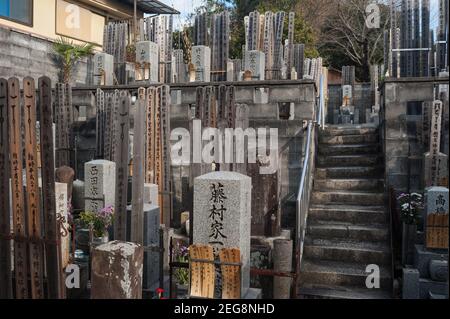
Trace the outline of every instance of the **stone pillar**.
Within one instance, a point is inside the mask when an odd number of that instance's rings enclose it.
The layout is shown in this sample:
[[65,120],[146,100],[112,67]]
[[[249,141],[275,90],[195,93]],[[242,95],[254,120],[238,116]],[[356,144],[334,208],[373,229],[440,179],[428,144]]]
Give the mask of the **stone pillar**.
[[437,100],[433,102],[431,114],[430,136],[429,148],[430,146],[429,152],[424,154],[424,179],[425,187],[434,186],[448,186],[448,156],[445,154],[440,152],[442,116],[443,103]]
[[91,299],[142,299],[142,294],[143,255],[144,253],[143,247],[133,243],[117,241],[114,241],[98,246],[92,251],[91,294]]
[[159,203],[158,199],[159,197],[159,190],[158,185],[149,183],[145,183],[144,186],[144,195],[143,193],[144,199],[144,204],[150,204],[157,205],[158,207]]
[[[148,204],[144,204],[143,212],[144,219],[143,228],[144,240],[143,244],[145,248],[147,246],[160,247],[160,210],[159,206]],[[160,253],[155,249],[151,249],[144,252],[143,271],[143,288],[155,290],[156,289],[155,285],[159,285],[160,273]],[[127,239],[129,240],[131,236],[131,217],[132,207],[131,205],[127,207],[127,223],[128,227],[127,232]]]
[[[292,240],[279,239],[274,241],[273,258],[274,270],[278,272],[292,272],[292,262],[293,244]],[[289,277],[283,277],[276,276],[274,279],[274,299],[290,299],[291,282],[293,280]]]
[[250,280],[250,237],[251,205],[251,193],[252,185],[250,177],[234,172],[220,172],[212,172],[195,178],[194,183],[194,201],[193,226],[193,244],[204,244],[213,246],[216,254],[220,248],[239,248],[241,253],[241,260],[242,264],[241,273],[241,293],[243,297],[248,291]]
[[211,62],[211,50],[209,47],[202,45],[192,46],[192,62],[194,66],[195,70],[195,82],[210,82]]
[[252,236],[278,236],[281,231],[281,210],[279,206],[279,188],[278,171],[276,171],[272,174],[261,174],[260,168],[266,164],[265,161],[270,161],[269,156],[264,156],[264,158],[260,157],[258,158],[257,163],[248,163],[248,174],[252,179],[253,188],[252,189],[252,207],[251,232]]
[[96,160],[85,163],[85,210],[87,211],[96,212],[105,207],[110,205],[114,206],[115,200],[115,180],[116,176],[115,169],[115,163],[107,160]]
[[73,183],[72,198],[72,205],[74,209],[80,210],[84,210],[85,206],[85,197],[84,199],[85,193],[84,195],[85,189],[85,185],[84,181],[79,180],[75,180]]

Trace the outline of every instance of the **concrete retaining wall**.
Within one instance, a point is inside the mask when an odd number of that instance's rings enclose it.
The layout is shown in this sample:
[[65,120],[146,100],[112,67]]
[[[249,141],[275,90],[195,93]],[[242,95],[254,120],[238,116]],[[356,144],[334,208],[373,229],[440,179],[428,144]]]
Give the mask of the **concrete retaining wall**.
[[[403,78],[401,79],[389,79],[384,82],[381,93],[382,112],[381,117],[383,121],[381,129],[384,143],[386,187],[393,187],[398,190],[407,191],[409,182],[411,191],[421,191],[423,187],[423,155],[426,151],[420,141],[420,137],[422,133],[422,112],[421,107],[415,107],[415,103],[420,106],[423,101],[433,101],[435,90],[440,84],[448,84],[448,78]],[[449,126],[449,105],[448,98],[444,101],[444,111],[441,142],[442,142],[441,152],[448,154],[449,137],[448,132]],[[419,109],[420,113],[413,111]]]
[[[20,80],[27,76],[32,76],[35,80],[44,75],[50,77],[53,83],[57,83],[59,69],[54,61],[54,56],[52,47],[53,43],[45,39],[42,39],[32,35],[6,28],[0,26],[0,77],[6,78],[13,77],[18,77]],[[91,63],[90,59],[85,59],[79,62],[73,75],[73,82],[79,84],[90,84],[90,78],[88,75],[90,72]]]

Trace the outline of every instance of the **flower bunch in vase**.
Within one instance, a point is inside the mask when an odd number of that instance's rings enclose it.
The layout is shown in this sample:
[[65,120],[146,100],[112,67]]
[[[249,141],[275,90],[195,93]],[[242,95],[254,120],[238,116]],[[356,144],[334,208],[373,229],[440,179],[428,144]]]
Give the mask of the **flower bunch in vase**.
[[85,225],[89,227],[92,232],[93,236],[97,238],[108,236],[108,229],[112,224],[113,220],[114,210],[112,206],[108,206],[103,208],[97,212],[82,212],[80,215],[80,219]]
[[420,193],[413,193],[409,194],[405,193],[401,193],[397,199],[399,202],[401,213],[401,219],[405,224],[410,225],[417,225],[420,220],[421,212],[424,208],[423,197]]

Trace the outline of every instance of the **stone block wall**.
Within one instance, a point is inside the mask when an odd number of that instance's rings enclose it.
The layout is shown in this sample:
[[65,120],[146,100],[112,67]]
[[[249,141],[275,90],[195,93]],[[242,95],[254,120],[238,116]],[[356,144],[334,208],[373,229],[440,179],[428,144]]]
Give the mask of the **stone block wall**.
[[[403,78],[401,79],[387,79],[381,88],[382,120],[381,132],[385,157],[385,168],[386,188],[393,187],[399,191],[407,191],[409,183],[410,191],[423,190],[423,155],[426,151],[421,141],[422,131],[422,102],[435,100],[435,89],[437,90],[440,84],[448,84],[448,78]],[[441,152],[448,154],[449,138],[448,134],[449,116],[448,95],[444,105],[441,145]]]
[[[11,77],[18,77],[20,81],[27,76],[31,76],[37,81],[38,78],[45,75],[49,77],[55,84],[58,80],[59,69],[54,61],[53,44],[51,41],[29,34],[3,27],[0,27],[0,77],[8,78]],[[91,63],[90,59],[85,59],[79,62],[73,75],[73,84],[90,84]]]

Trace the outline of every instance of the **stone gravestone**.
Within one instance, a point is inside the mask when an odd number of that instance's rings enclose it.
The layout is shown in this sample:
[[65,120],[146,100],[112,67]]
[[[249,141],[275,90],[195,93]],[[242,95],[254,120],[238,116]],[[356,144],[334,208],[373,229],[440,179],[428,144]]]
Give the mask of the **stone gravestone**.
[[58,183],[58,181],[55,185],[56,212],[57,219],[60,223],[61,245],[61,249],[62,263],[61,265],[62,269],[66,268],[69,263],[70,245],[70,238],[68,216],[68,185],[64,183]]
[[[144,204],[144,221],[143,225],[144,237],[144,243],[143,241],[144,249],[143,274],[143,288],[154,290],[159,287],[160,272],[160,254],[157,248],[160,247],[160,211],[159,206],[151,204]],[[131,215],[132,207],[131,205],[127,207],[127,223],[128,227],[127,232],[127,239],[130,239],[131,233]],[[155,247],[151,249],[149,246]]]
[[103,52],[95,53],[94,60],[94,72],[93,70],[94,78],[94,85],[114,85],[114,56]]
[[210,82],[211,62],[211,50],[209,47],[202,45],[192,46],[192,62],[195,69],[195,82]]
[[426,248],[444,249],[448,249],[448,233],[449,211],[449,192],[448,188],[440,187],[431,187],[426,190],[426,211],[427,213],[425,227],[426,225]]
[[279,206],[279,175],[277,170],[271,174],[261,174],[260,170],[261,166],[265,166],[270,161],[270,157],[266,156],[258,156],[257,163],[248,163],[247,167],[248,171],[248,175],[252,178],[253,189],[252,190],[252,221],[251,232],[252,236],[278,236],[281,231],[281,210]]
[[352,106],[353,103],[352,98],[353,98],[352,93],[352,86],[350,85],[343,85],[342,88],[342,106],[348,107]]
[[73,183],[72,198],[72,205],[75,210],[84,210],[85,206],[85,201],[84,197],[85,185],[84,181],[79,180],[75,180]]
[[92,251],[91,290],[91,299],[142,299],[142,294],[143,255],[144,253],[143,247],[133,243],[117,241],[114,241],[98,246]]
[[158,56],[159,52],[158,44],[150,41],[141,41],[136,43],[136,63],[137,61],[136,70],[136,80],[147,80],[153,82],[158,82],[159,60]]
[[249,289],[250,279],[250,249],[251,193],[252,185],[250,177],[234,172],[218,172],[212,172],[195,178],[194,183],[194,203],[193,226],[193,243],[198,244],[213,245],[216,256],[220,248],[239,248],[241,253],[241,260],[242,264],[241,273],[241,293],[243,297]]
[[96,160],[85,163],[85,210],[87,211],[96,212],[105,207],[110,206],[114,206],[115,200],[115,185],[116,173],[115,171],[116,167],[114,162],[103,160]]
[[448,156],[440,152],[441,136],[442,112],[443,103],[437,100],[433,102],[431,116],[429,152],[425,153],[424,168],[425,187],[434,186],[443,186],[448,187]]
[[244,71],[250,71],[252,75],[252,80],[264,80],[265,78],[265,56],[263,52],[262,52],[254,50],[250,51],[246,51],[245,54],[245,60]]

